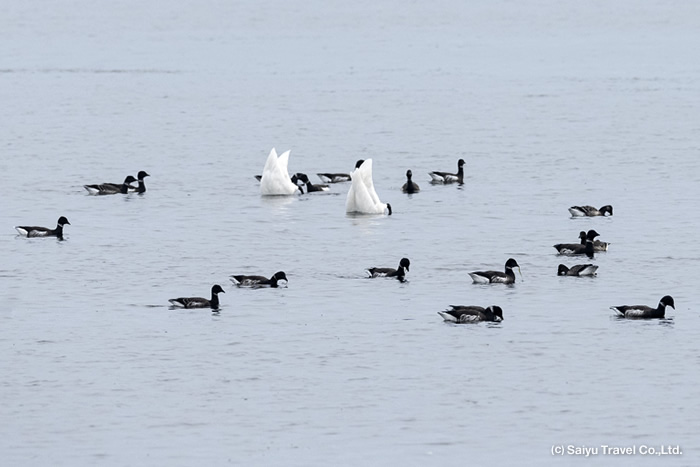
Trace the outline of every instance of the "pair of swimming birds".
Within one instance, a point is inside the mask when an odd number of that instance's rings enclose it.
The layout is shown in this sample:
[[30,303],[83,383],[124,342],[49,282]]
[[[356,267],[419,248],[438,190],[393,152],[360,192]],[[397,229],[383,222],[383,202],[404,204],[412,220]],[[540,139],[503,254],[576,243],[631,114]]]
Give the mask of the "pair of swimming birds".
[[566,255],[585,255],[592,259],[595,252],[606,251],[608,250],[609,243],[596,240],[594,239],[601,235],[592,229],[587,232],[581,231],[579,234],[580,243],[556,244],[552,246],[557,250],[559,254]]
[[[136,178],[129,174],[125,179],[124,182],[120,184],[116,183],[108,183],[85,185],[83,186],[90,194],[101,195],[126,194],[130,192],[141,193],[145,193],[146,189],[144,179],[150,175],[144,171],[139,171]],[[137,186],[130,185],[133,183],[139,181]]]
[[[474,283],[499,283],[510,284],[515,282],[515,275],[512,269],[517,268],[520,272],[520,267],[515,259],[511,258],[505,263],[505,268],[503,272],[499,271],[477,271],[469,273]],[[366,269],[370,278],[383,277],[394,277],[402,281],[405,280],[406,272],[409,272],[410,262],[409,258],[401,258],[398,268],[385,268],[375,267]]]
[[[234,275],[230,276],[230,280],[238,287],[262,288],[275,288],[279,287],[278,281],[282,281],[289,282],[284,271],[278,271],[272,277],[268,278],[264,276],[254,275]],[[174,307],[189,308],[207,308],[218,309],[220,304],[218,294],[225,292],[220,285],[216,284],[211,288],[211,297],[208,299],[201,297],[181,297],[168,300]]]
[[[490,306],[486,308],[475,306],[452,305],[448,310],[437,312],[446,322],[458,323],[495,322],[499,322],[503,320],[503,311],[501,307],[497,306]],[[628,305],[614,306],[609,307],[616,312],[620,318],[635,319],[665,319],[665,307],[669,306],[675,309],[675,304],[673,298],[667,295],[662,298],[656,308],[644,305]]]

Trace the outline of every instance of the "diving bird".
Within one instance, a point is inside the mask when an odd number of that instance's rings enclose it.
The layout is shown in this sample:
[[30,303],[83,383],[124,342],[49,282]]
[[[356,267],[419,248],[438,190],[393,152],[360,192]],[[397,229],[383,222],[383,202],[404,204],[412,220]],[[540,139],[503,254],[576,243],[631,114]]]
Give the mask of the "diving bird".
[[458,172],[455,174],[446,172],[434,171],[429,173],[432,179],[431,182],[434,183],[444,183],[444,184],[457,182],[459,184],[463,184],[464,172],[463,165],[464,167],[465,162],[463,159],[459,159],[458,164]]
[[391,204],[381,202],[374,188],[372,177],[372,158],[365,160],[359,160],[356,165],[356,169],[351,174],[352,184],[348,192],[346,200],[346,213],[379,214],[383,214],[386,210],[390,216],[392,213]]
[[474,283],[482,284],[495,283],[511,284],[515,282],[515,276],[513,270],[513,268],[517,267],[520,273],[522,279],[522,274],[519,266],[516,260],[510,257],[505,264],[505,272],[495,271],[478,271],[469,273]]
[[70,225],[70,223],[65,216],[60,216],[57,222],[57,227],[54,229],[50,229],[45,227],[33,226],[16,226],[14,227],[20,235],[23,235],[29,238],[48,237],[56,237],[60,240],[64,240],[63,235],[63,228],[66,224]]
[[410,194],[415,193],[419,191],[420,190],[419,185],[412,181],[412,172],[409,168],[406,173],[407,180],[406,182],[402,187],[402,192]]
[[292,195],[299,191],[303,192],[291,179],[288,173],[288,161],[290,153],[289,149],[278,157],[276,150],[273,147],[266,161],[260,181],[260,191],[262,195]]
[[584,205],[586,206],[573,206],[568,209],[572,217],[587,217],[604,216],[607,214],[611,216],[613,215],[613,209],[611,205],[602,206],[599,210],[592,206]]
[[490,306],[486,308],[478,306],[451,305],[449,310],[441,311],[437,312],[445,321],[457,323],[474,323],[482,321],[495,322],[499,322],[503,320],[503,309],[499,306]]
[[597,270],[599,266],[591,264],[581,264],[575,265],[569,268],[563,264],[559,264],[558,269],[557,276],[593,276],[597,275]]
[[133,177],[132,175],[127,176],[122,184],[106,183],[100,184],[84,185],[84,187],[90,194],[99,195],[126,194],[130,189],[136,189],[130,184],[138,180]]
[[179,307],[189,309],[194,308],[206,308],[219,309],[219,302],[218,293],[225,293],[223,289],[218,285],[214,285],[211,290],[211,298],[207,299],[202,297],[182,297],[167,300],[175,307]]
[[239,287],[264,288],[264,287],[277,288],[278,286],[278,281],[284,280],[285,282],[289,282],[284,271],[278,271],[271,277],[269,279],[263,276],[257,275],[233,275],[229,277],[233,284]]
[[406,272],[410,271],[409,270],[410,264],[410,260],[407,258],[402,258],[397,269],[391,268],[381,268],[375,267],[366,269],[370,278],[385,277],[395,277],[402,281],[405,279]]
[[613,310],[621,317],[632,319],[663,319],[665,316],[665,309],[667,305],[675,309],[674,299],[668,295],[662,298],[656,309],[645,305],[638,305],[628,306],[630,305],[615,306],[609,307]]

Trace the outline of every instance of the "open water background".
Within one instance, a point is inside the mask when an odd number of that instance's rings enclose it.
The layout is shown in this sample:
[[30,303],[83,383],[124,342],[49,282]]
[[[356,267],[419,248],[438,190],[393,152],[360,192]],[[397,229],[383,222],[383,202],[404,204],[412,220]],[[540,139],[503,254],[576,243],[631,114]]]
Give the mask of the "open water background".
[[[674,1],[565,3],[553,1],[322,2],[112,1],[7,1],[0,19],[0,252],[0,400],[0,453],[3,465],[544,465],[696,465],[700,462],[698,365],[700,361],[698,202],[700,175],[700,64],[698,57],[700,4]],[[290,172],[348,172],[359,158],[374,158],[374,183],[382,201],[392,203],[394,216],[348,217],[343,210],[348,184],[333,185],[330,193],[284,198],[261,198],[256,180],[271,147],[291,149]],[[600,275],[595,279],[557,278],[556,265],[581,262],[555,256],[554,243],[576,242],[579,231],[594,228],[613,246],[595,259]],[[671,457],[551,457],[551,445],[601,446],[680,445],[684,455]],[[436,314],[451,304],[501,305],[506,319],[499,325],[449,325]],[[609,305],[655,304],[666,293],[676,298],[667,320],[643,322],[615,319]],[[146,195],[92,197],[81,186],[87,183],[118,182],[142,169],[149,172]],[[524,279],[509,287],[472,285],[467,271],[502,268],[509,256],[520,262]],[[225,286],[221,312],[169,310],[167,298],[208,294],[213,283]],[[288,273],[288,289],[235,290],[226,278],[235,273],[271,275],[279,269]],[[17,238],[13,225],[54,225],[60,214],[69,218],[65,241]],[[408,282],[364,279],[365,267],[396,266],[403,255],[412,259]],[[455,171],[457,158],[467,160],[464,187],[429,185],[429,170]],[[570,219],[567,208],[574,204],[614,205],[612,218]],[[409,167],[423,191],[410,197],[399,192]]]

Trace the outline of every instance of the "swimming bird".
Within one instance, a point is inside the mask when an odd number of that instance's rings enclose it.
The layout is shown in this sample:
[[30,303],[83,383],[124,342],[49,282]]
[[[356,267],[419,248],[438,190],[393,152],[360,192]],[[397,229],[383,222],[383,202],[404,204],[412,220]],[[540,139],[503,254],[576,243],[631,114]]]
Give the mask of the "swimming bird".
[[445,321],[457,323],[473,323],[482,321],[495,322],[499,322],[503,320],[503,311],[501,307],[497,306],[490,306],[486,308],[478,306],[467,306],[459,305],[457,306],[451,305],[449,310],[437,312]]
[[20,235],[23,235],[29,238],[44,237],[56,237],[60,240],[63,240],[63,226],[70,223],[65,216],[60,216],[57,222],[57,227],[54,229],[50,229],[45,227],[31,226],[16,226],[14,227]]
[[137,189],[130,184],[138,180],[133,177],[132,175],[127,176],[122,184],[106,183],[100,184],[84,185],[84,187],[90,194],[101,195],[124,194],[128,193],[128,189]]
[[432,183],[452,183],[456,182],[459,184],[463,184],[464,171],[463,167],[465,163],[464,159],[459,159],[458,164],[458,171],[456,174],[445,172],[434,171],[429,173],[432,179]]
[[264,166],[260,182],[260,191],[262,195],[291,195],[299,191],[303,192],[291,179],[288,173],[288,161],[290,153],[289,149],[278,157],[276,150],[273,147]]
[[630,306],[626,305],[609,307],[613,310],[621,317],[632,319],[663,319],[665,316],[665,309],[667,305],[675,309],[675,304],[673,298],[668,295],[662,298],[656,309],[645,305],[638,305]]
[[129,186],[129,191],[133,191],[137,193],[141,194],[146,192],[146,187],[144,182],[144,178],[150,176],[147,172],[143,171],[139,171],[137,175],[138,185],[137,187],[133,187]]
[[317,175],[323,182],[328,183],[337,183],[346,182],[351,180],[350,174],[342,173],[317,173]]
[[568,209],[572,217],[586,217],[605,216],[606,214],[613,215],[613,209],[611,205],[602,206],[599,210],[592,206],[584,205],[586,206],[573,206]]
[[585,244],[557,244],[553,246],[560,254],[569,255],[581,255],[586,254],[589,258],[593,258],[595,249],[594,251],[593,241],[595,237],[600,235],[596,231],[591,229],[585,234],[581,231],[579,235],[582,240],[585,236]]
[[368,268],[367,271],[371,278],[382,277],[395,277],[402,281],[405,279],[406,272],[410,271],[409,270],[410,264],[410,260],[407,258],[402,258],[397,269],[391,268],[377,268],[379,267]]
[[[594,251],[598,252],[603,251],[607,251],[610,244],[611,243],[605,242],[598,240],[594,240],[593,245]],[[579,232],[580,244],[585,246],[586,243],[587,233],[583,231]]]
[[167,300],[175,307],[180,307],[189,309],[194,308],[206,308],[219,309],[219,301],[218,294],[226,292],[218,285],[214,285],[211,290],[211,299],[207,299],[202,297],[183,297]]
[[351,213],[374,214],[383,214],[386,210],[390,216],[392,213],[391,204],[381,202],[374,188],[372,177],[372,158],[365,160],[359,160],[356,164],[356,168],[351,174],[352,184],[348,192],[346,200],[346,212]]
[[311,184],[311,183],[307,175],[303,173],[298,173],[293,176],[293,182],[295,178],[303,183],[306,187],[307,193],[316,192],[329,191],[328,185],[320,184]]
[[597,275],[597,270],[599,266],[594,265],[590,264],[583,264],[575,265],[569,268],[563,264],[559,264],[558,269],[557,276],[593,276]]
[[402,187],[402,191],[405,193],[411,194],[419,191],[420,190],[419,185],[412,181],[412,172],[409,168],[406,173],[407,180],[406,182]]
[[515,259],[509,258],[505,264],[505,272],[495,271],[478,271],[469,273],[474,283],[486,284],[489,283],[498,283],[511,284],[515,282],[515,276],[513,270],[517,266],[522,278],[522,274],[519,266]]
[[278,271],[269,279],[263,276],[255,275],[234,275],[230,276],[230,280],[238,287],[244,287],[261,288],[265,287],[276,288],[278,287],[278,281],[283,280],[288,283],[287,275],[282,271]]

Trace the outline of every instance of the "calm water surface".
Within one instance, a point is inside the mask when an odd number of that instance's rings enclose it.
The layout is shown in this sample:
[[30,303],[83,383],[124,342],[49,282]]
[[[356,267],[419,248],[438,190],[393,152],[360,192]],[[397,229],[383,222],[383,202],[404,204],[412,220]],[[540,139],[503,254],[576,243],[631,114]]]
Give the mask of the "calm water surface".
[[[0,19],[0,139],[1,143],[0,314],[0,454],[5,465],[549,465],[697,465],[700,461],[699,418],[700,321],[695,273],[700,265],[698,221],[700,67],[697,60],[699,6],[667,1],[565,4],[548,0],[521,2],[354,2],[347,4],[268,2],[122,2],[98,5],[80,0],[52,3],[11,1]],[[330,193],[284,198],[261,198],[256,180],[271,147],[291,149],[290,172],[348,172],[359,158],[374,158],[374,181],[382,201],[392,203],[394,216],[350,217],[343,212],[348,184],[333,185]],[[613,246],[595,259],[600,275],[592,279],[556,277],[556,265],[581,262],[556,256],[552,244],[576,241],[579,231],[594,228]],[[681,446],[681,456],[551,457],[552,445]],[[451,304],[501,305],[506,319],[501,325],[446,325],[436,313]],[[638,322],[615,319],[609,305],[655,303],[669,293],[678,305],[661,321]],[[91,197],[82,184],[117,182],[141,169],[149,172],[146,195]],[[472,286],[467,271],[502,268],[509,256],[518,259],[524,277],[513,286]],[[207,294],[214,282],[225,286],[221,312],[169,310],[167,298]],[[228,281],[229,274],[271,274],[286,270],[290,285],[278,290],[235,289]],[[14,224],[53,225],[60,214],[69,218],[65,241],[17,238]],[[404,255],[412,260],[408,282],[364,279],[365,267],[395,266]],[[464,187],[429,185],[429,170],[455,170],[459,157],[467,161]],[[614,205],[613,218],[570,219],[566,208],[575,204]],[[399,191],[409,167],[423,191],[409,197]]]

